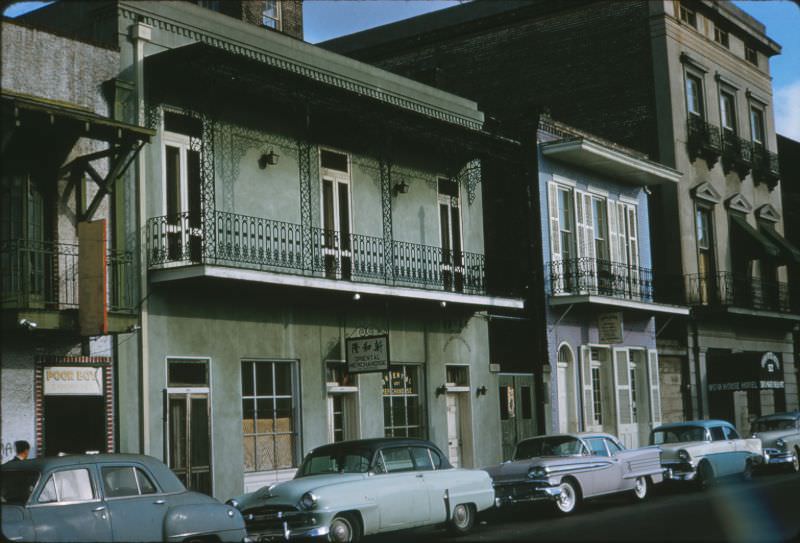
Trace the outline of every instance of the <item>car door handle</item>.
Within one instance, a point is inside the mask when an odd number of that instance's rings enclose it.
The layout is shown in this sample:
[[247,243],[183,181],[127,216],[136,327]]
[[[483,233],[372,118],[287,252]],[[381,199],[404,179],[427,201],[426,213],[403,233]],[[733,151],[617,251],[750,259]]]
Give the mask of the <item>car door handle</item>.
[[153,504],[160,505],[162,505],[166,503],[167,502],[163,499],[159,499],[155,501],[154,500]]
[[105,510],[107,508],[104,506],[100,506],[96,507],[91,511],[96,512],[100,512]]
[[424,476],[424,475],[420,473],[421,474],[417,474],[416,477],[419,478],[423,478]]

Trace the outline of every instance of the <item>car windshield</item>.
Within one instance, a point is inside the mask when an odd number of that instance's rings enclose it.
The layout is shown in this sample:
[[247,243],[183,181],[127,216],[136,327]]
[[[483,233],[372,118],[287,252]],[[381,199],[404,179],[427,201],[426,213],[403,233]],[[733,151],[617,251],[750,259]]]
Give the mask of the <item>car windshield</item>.
[[579,439],[569,436],[553,436],[526,440],[519,443],[515,452],[514,460],[521,460],[543,456],[569,456],[582,454],[584,449],[582,443]]
[[309,453],[298,471],[297,477],[301,477],[320,474],[341,473],[366,473],[369,469],[371,458],[370,450],[363,449],[341,448],[327,448],[322,450]]
[[763,420],[758,420],[753,422],[752,429],[752,433],[784,430],[792,430],[796,428],[796,423],[794,419],[767,419]]
[[651,439],[651,444],[656,445],[672,443],[677,443],[697,441],[705,441],[706,437],[705,428],[698,426],[682,426],[673,428],[660,429],[653,431]]
[[1,491],[0,500],[3,505],[24,505],[28,500],[41,474],[37,471],[4,470],[2,474],[2,479],[0,485]]

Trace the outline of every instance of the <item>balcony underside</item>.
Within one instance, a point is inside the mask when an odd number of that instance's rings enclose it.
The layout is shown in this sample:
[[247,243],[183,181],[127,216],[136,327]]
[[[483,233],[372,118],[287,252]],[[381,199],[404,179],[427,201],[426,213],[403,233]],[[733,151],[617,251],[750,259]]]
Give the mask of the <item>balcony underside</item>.
[[203,264],[194,264],[183,266],[150,270],[150,278],[152,282],[163,283],[198,278],[216,278],[240,281],[342,292],[358,293],[364,295],[385,296],[497,308],[524,309],[524,300],[519,298],[510,298],[476,294],[468,294],[450,291],[356,282],[318,277],[311,277],[268,271],[243,269]]
[[728,306],[698,306],[693,309],[693,314],[699,317],[705,315],[709,317],[723,315],[734,317],[739,317],[763,319],[773,319],[787,321],[795,321],[800,322],[800,314],[796,313],[791,313],[765,309],[753,309],[744,307]]
[[[36,331],[58,331],[79,334],[80,332],[78,309],[51,309],[21,308],[13,309],[3,308],[2,313],[2,327],[6,330],[21,330],[19,323],[23,318],[36,324]],[[108,334],[127,333],[138,321],[138,315],[132,313],[108,312]]]
[[550,297],[550,305],[554,306],[580,304],[592,304],[600,306],[615,307],[625,309],[667,314],[689,316],[689,307],[677,306],[645,301],[637,301],[628,299],[609,296],[586,294],[564,294]]

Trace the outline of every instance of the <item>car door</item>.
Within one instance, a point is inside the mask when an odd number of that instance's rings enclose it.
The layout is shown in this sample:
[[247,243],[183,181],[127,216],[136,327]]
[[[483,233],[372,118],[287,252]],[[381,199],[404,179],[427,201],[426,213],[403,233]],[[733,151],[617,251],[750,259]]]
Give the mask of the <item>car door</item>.
[[657,469],[660,468],[660,459],[658,455],[651,455],[647,454],[641,449],[624,449],[621,444],[612,439],[604,438],[607,447],[612,457],[618,461],[619,473],[619,478],[612,487],[612,491],[620,491],[632,489],[634,485],[635,479],[625,479],[632,471],[638,471],[647,465],[647,458],[652,456],[653,460],[653,467]]
[[158,541],[164,538],[163,530],[164,519],[168,506],[166,498],[157,488],[153,478],[142,466],[130,464],[106,464],[99,466],[103,490],[110,517],[113,536],[115,541]]
[[385,448],[377,452],[374,465],[376,474],[373,483],[376,489],[376,501],[378,506],[380,521],[380,531],[394,530],[427,523],[429,518],[429,504],[427,491],[422,472],[415,470],[414,463],[408,446]]
[[730,463],[731,473],[740,473],[744,471],[748,460],[753,454],[748,447],[747,440],[741,438],[738,433],[733,427],[723,426],[723,432],[728,442],[731,443],[733,451],[735,451],[735,455],[732,455]]
[[447,518],[447,512],[444,499],[445,493],[455,482],[457,470],[451,469],[440,469],[443,464],[442,458],[437,451],[425,446],[411,446],[410,450],[415,464],[415,468],[422,476],[427,492],[428,502],[429,522],[433,523],[444,522]]
[[709,446],[709,451],[705,457],[712,465],[716,476],[723,477],[735,472],[737,463],[736,456],[736,443],[725,434],[722,426],[713,426],[709,428],[711,439]]
[[592,489],[589,495],[603,494],[617,490],[622,474],[622,467],[619,458],[611,455],[606,445],[605,438],[601,436],[596,436],[585,439],[591,453],[593,462],[599,466],[591,472]]
[[44,482],[39,489],[28,507],[34,527],[36,541],[100,541],[105,542],[113,540],[108,510],[99,493],[94,465],[81,465],[61,468],[53,471],[42,478]]

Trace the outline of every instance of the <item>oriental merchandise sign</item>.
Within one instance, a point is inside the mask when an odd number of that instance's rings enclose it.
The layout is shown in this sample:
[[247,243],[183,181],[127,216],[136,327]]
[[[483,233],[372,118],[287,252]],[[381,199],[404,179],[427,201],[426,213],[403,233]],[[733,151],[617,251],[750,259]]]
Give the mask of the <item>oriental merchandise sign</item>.
[[388,334],[350,338],[345,339],[347,367],[350,373],[382,372],[388,370],[389,360],[389,345]]

